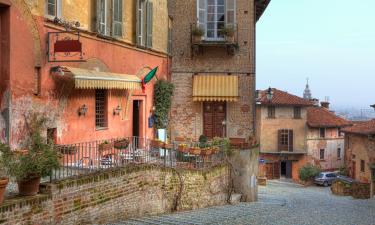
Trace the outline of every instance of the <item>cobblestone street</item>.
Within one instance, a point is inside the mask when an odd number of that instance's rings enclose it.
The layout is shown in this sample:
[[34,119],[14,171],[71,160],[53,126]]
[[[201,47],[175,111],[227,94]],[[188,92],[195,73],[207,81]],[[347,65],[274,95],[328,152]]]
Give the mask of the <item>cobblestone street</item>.
[[306,188],[293,184],[273,181],[269,183],[267,187],[260,187],[259,192],[259,202],[255,203],[243,203],[233,206],[225,206],[215,207],[188,212],[184,212],[156,217],[148,217],[119,222],[118,225],[123,224],[187,224],[191,225],[200,224],[225,224],[280,225],[362,225],[375,225],[375,199],[369,200],[355,200],[350,197],[338,197],[331,194],[329,188],[317,187],[310,187]]

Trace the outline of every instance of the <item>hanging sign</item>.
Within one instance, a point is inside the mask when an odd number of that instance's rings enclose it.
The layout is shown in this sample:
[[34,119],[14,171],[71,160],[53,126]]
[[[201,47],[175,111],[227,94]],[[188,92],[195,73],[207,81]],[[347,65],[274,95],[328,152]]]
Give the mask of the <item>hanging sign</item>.
[[48,43],[47,50],[48,62],[77,62],[84,61],[84,56],[82,44],[80,40],[80,32],[75,32],[68,31],[64,32],[48,32]]

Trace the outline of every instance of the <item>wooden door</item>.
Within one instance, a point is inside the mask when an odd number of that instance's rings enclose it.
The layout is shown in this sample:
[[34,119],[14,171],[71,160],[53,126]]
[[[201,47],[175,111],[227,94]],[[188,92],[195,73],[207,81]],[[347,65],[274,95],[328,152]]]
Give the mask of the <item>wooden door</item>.
[[205,102],[203,105],[204,109],[203,110],[203,134],[210,139],[214,137],[224,137],[225,135],[225,125],[223,125],[223,121],[227,120],[226,119],[226,103],[224,102]]
[[291,179],[292,177],[292,161],[286,161],[286,178]]
[[280,179],[280,163],[278,162],[274,163],[267,163],[266,166],[266,175],[267,179],[271,180],[274,179]]
[[351,178],[356,179],[356,162],[354,161],[352,161],[351,174],[350,173],[351,177]]

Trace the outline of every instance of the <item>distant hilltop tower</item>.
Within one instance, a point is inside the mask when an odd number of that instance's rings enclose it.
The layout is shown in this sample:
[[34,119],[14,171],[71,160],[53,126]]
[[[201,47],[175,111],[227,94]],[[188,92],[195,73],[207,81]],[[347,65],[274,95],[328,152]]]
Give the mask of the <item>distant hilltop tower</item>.
[[312,96],[311,91],[309,87],[309,78],[307,78],[307,81],[303,96],[303,98],[308,100],[312,100]]

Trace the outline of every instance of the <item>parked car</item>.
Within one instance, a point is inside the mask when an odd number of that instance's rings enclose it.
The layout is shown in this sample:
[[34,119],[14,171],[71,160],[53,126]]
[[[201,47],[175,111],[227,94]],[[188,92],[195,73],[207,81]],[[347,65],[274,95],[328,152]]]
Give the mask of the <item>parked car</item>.
[[337,173],[331,172],[321,172],[316,178],[315,176],[314,182],[315,184],[322,185],[326,187],[332,185],[333,181],[337,179],[338,176]]

